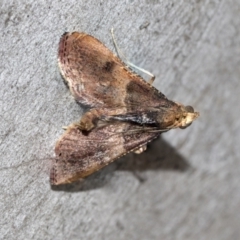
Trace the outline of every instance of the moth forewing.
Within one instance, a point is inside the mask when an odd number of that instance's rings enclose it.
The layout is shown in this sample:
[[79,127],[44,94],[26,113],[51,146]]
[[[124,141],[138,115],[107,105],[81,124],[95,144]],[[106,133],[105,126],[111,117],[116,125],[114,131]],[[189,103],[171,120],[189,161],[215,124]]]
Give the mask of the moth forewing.
[[50,180],[52,185],[56,185],[69,183],[89,175],[107,165],[113,161],[129,152],[136,150],[158,136],[160,132],[152,132],[144,131],[136,125],[129,123],[118,122],[116,123],[112,123],[100,128],[95,128],[87,134],[84,134],[78,127],[78,125],[74,124],[70,125],[69,127],[61,137],[57,143],[55,149],[56,158],[53,163]]

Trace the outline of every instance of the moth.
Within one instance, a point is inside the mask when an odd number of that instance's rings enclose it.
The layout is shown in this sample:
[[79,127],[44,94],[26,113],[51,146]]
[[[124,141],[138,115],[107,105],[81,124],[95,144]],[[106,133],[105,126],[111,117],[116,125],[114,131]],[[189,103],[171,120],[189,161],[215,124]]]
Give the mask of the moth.
[[130,152],[140,153],[146,150],[147,143],[158,137],[162,133],[175,128],[184,128],[190,125],[199,115],[191,106],[186,106],[168,99],[159,91],[141,77],[135,73],[105,46],[97,39],[92,36],[85,33],[74,32],[63,34],[60,40],[58,52],[58,64],[62,75],[76,101],[87,106],[89,109],[82,117],[79,122],[69,125],[64,133],[57,142],[55,148],[56,157],[53,162],[50,174],[50,184],[55,185],[70,183],[85,177],[102,168],[112,162],[116,159]]

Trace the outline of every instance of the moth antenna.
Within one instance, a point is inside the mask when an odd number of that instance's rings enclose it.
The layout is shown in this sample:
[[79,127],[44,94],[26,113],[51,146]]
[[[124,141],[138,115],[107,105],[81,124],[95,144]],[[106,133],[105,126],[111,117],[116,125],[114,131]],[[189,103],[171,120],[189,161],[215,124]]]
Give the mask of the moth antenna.
[[151,78],[147,81],[150,85],[151,84],[153,83],[155,79],[155,75],[154,75],[148,71],[142,68],[137,66],[128,60],[127,57],[126,57],[118,46],[117,43],[114,33],[114,29],[112,27],[111,32],[111,33],[114,45],[115,48],[118,56],[129,66],[140,71],[141,72],[146,74],[150,76]]
[[162,133],[163,132],[169,131],[171,129],[157,129],[155,130],[154,130],[148,131],[152,133],[158,132]]

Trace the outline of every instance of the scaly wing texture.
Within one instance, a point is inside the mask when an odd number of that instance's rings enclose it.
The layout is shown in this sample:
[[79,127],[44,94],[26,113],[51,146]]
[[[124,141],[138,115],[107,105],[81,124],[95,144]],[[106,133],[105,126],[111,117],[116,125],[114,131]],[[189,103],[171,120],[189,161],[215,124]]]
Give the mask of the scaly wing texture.
[[94,129],[85,136],[75,125],[71,125],[58,141],[55,148],[56,157],[51,170],[50,179],[52,185],[58,185],[72,182],[89,175],[107,165],[116,159],[129,152],[135,150],[158,136],[161,133],[152,131],[153,129],[145,129],[136,125],[133,125],[129,123],[119,123],[110,124],[101,128]]
[[[58,61],[60,70],[74,97],[80,103],[93,107],[105,107],[109,108],[120,107],[125,107],[129,110],[137,110],[146,107],[155,107],[168,105],[172,102],[167,100],[163,94],[146,82],[139,76],[130,71],[122,61],[117,57],[97,39],[84,33],[72,32],[74,33],[66,33],[62,36],[59,44]],[[150,102],[152,106],[148,106]]]

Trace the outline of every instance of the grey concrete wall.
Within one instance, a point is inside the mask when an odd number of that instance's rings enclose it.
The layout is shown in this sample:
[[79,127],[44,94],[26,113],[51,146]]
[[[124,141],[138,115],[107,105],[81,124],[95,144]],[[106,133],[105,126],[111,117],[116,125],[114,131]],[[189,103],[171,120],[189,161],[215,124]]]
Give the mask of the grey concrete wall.
[[[240,125],[240,1],[234,0],[175,1],[169,0],[121,1],[76,1],[1,1],[0,4],[0,133],[0,239],[201,239],[240,239],[240,161],[239,157]],[[201,117],[187,130],[174,130],[165,134],[149,146],[148,151],[140,155],[131,154],[119,160],[81,182],[60,188],[51,189],[48,175],[50,159],[54,157],[53,149],[56,141],[63,132],[62,127],[80,118],[83,110],[74,101],[62,80],[56,63],[58,43],[61,35],[66,31],[85,31],[102,40],[110,49],[114,50],[110,33],[110,27],[114,27],[119,46],[132,62],[156,74],[155,86],[171,99],[194,106],[201,113]]]

